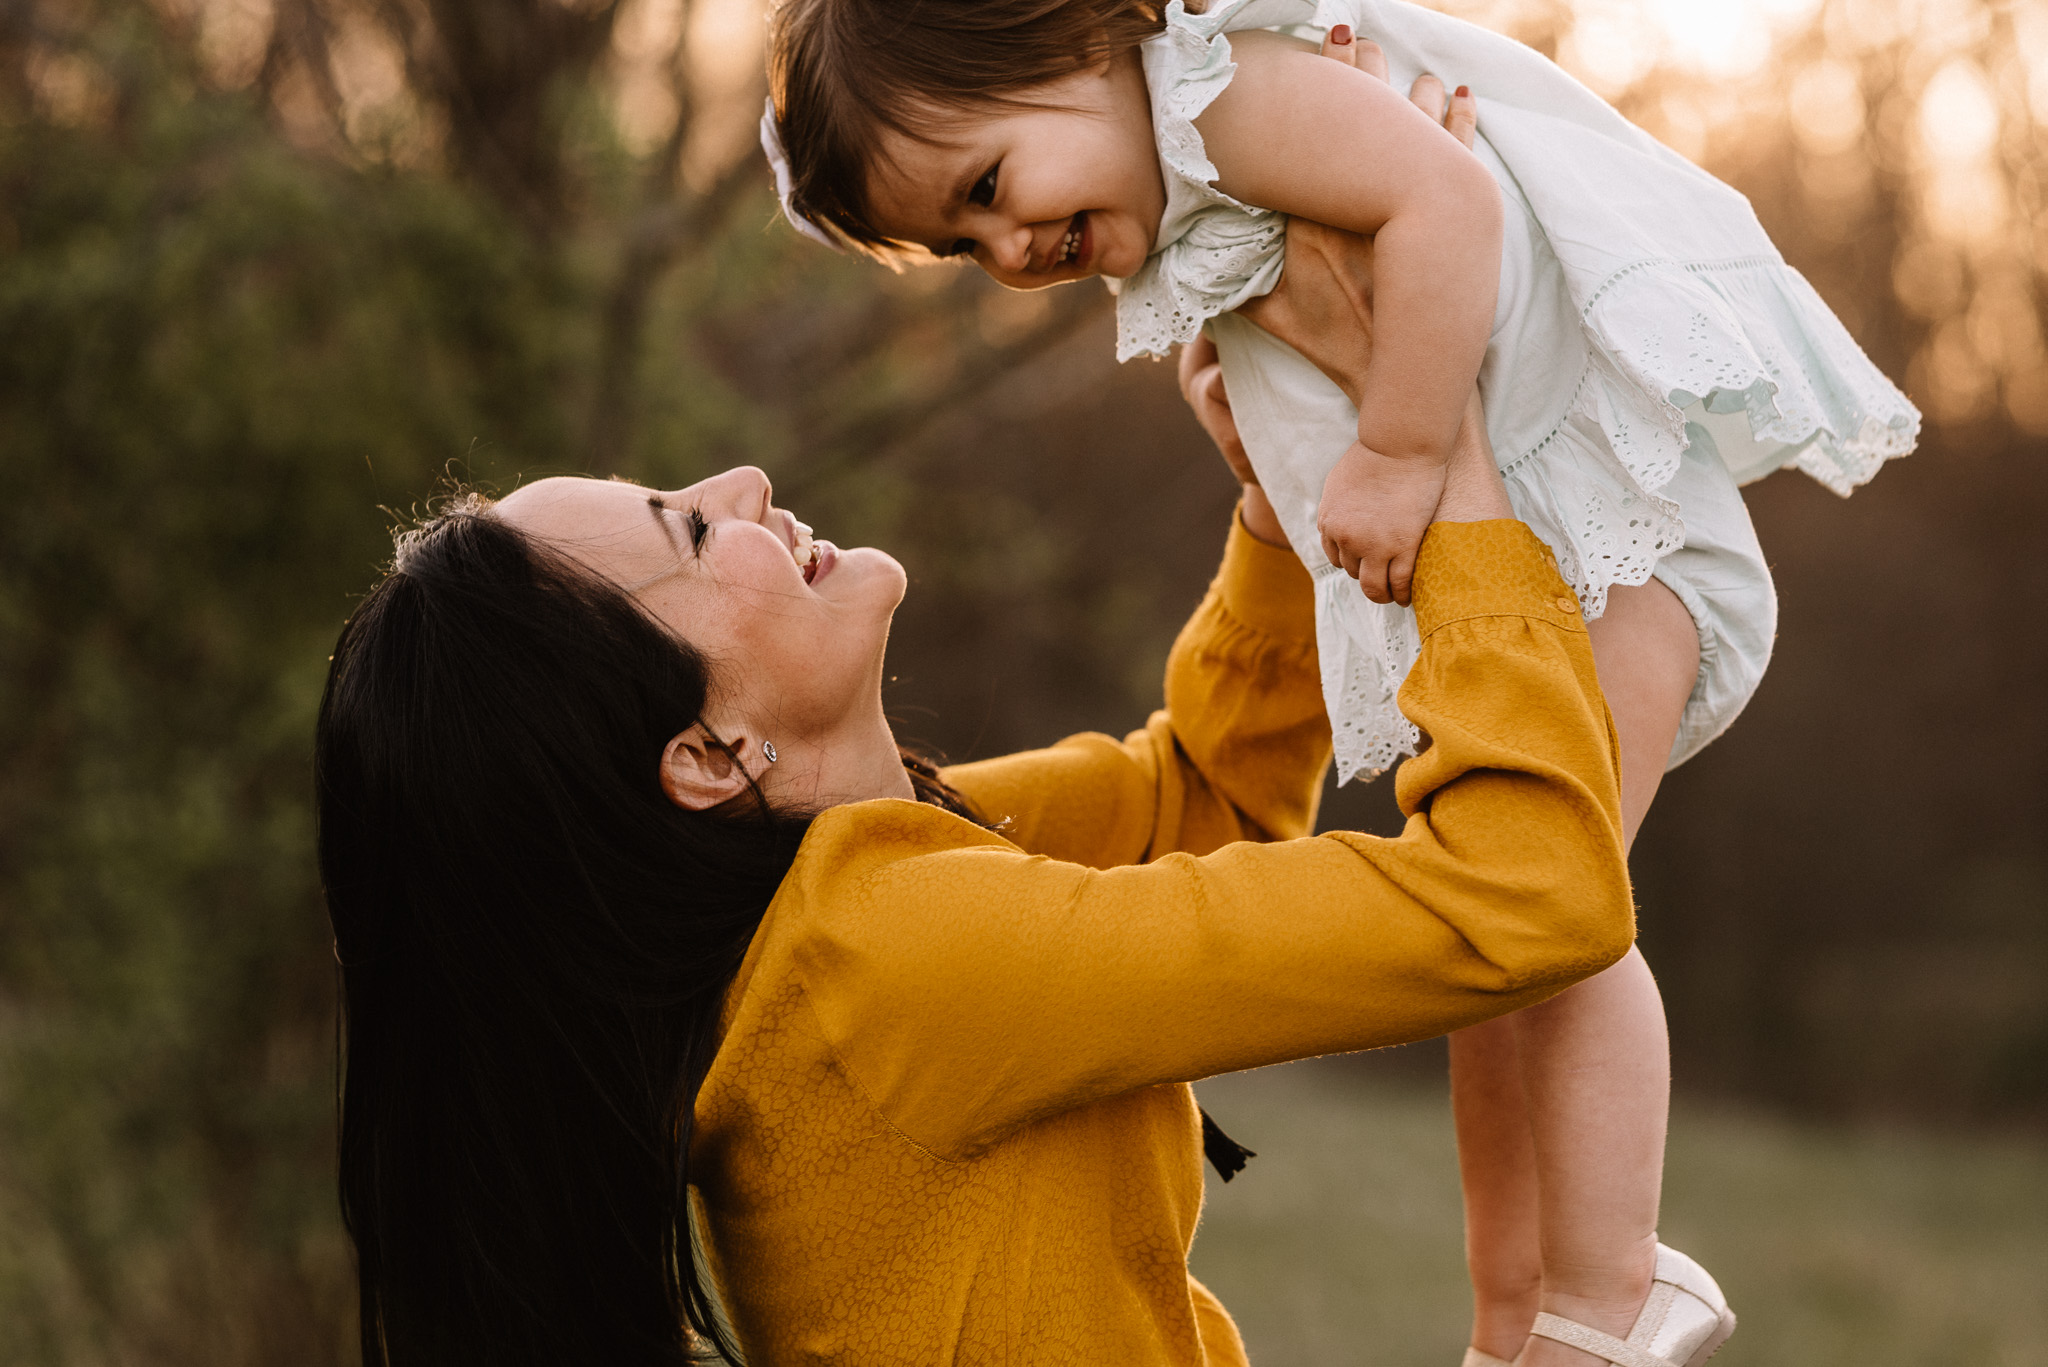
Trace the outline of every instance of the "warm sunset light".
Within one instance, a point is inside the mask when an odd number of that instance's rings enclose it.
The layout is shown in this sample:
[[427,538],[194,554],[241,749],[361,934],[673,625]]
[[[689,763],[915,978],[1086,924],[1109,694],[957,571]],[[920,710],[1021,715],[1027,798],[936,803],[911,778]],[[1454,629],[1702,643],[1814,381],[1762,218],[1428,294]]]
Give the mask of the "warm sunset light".
[[1662,33],[1666,55],[1673,64],[1718,76],[1746,75],[1770,59],[1775,38],[1809,21],[1820,0],[1655,0],[1647,7],[1651,20]]
[[1996,5],[1969,0],[1578,0],[1554,7],[1448,0],[1441,7],[1554,49],[1559,61],[1677,150],[1724,174],[1782,138],[1797,148],[1802,227],[1846,242],[1850,216],[1870,210],[1881,187],[1891,185],[1905,203],[1893,277],[1901,304],[1929,325],[1913,362],[1913,389],[1935,419],[1971,419],[2000,408],[2031,431],[2048,432],[2048,368],[2031,279],[2048,264],[2048,234],[2042,231],[2048,175],[2048,3],[2038,0]]
[[[878,0],[0,0],[0,1367],[632,1367],[783,1362],[1558,1367],[1606,1330],[1533,1319],[1538,1308],[1630,1332],[1614,1361],[1703,1362],[1730,1306],[1742,1328],[1706,1367],[2048,1367],[2048,103],[2048,0],[1183,0]],[[1443,111],[1487,171],[1364,77],[1238,31],[1317,8],[1483,97]],[[863,112],[1036,87],[1059,67],[1083,101],[968,128],[971,159],[880,138],[901,176],[859,162]],[[1476,384],[1506,504],[1476,442],[1442,470],[1353,450],[1350,508],[1326,464],[1374,422],[1437,445]],[[1320,544],[1345,528],[1406,527],[1418,610],[1372,607]],[[862,223],[876,231],[974,251],[896,271],[803,232]],[[1381,234],[1376,244],[1208,197],[1193,137],[1229,194]],[[1345,784],[1339,770],[1398,729],[1420,762]],[[1333,389],[1308,364],[1361,329],[1377,358]],[[1647,1231],[1688,1253],[1643,1305]],[[1030,246],[1023,290],[984,268],[997,236]],[[1150,315],[1159,361],[1117,362],[1120,324]],[[1121,66],[1065,72],[1068,54],[1113,28]],[[1246,80],[1221,108],[1219,25]],[[763,121],[774,7],[782,99]],[[1056,44],[1002,30],[1076,19]]]

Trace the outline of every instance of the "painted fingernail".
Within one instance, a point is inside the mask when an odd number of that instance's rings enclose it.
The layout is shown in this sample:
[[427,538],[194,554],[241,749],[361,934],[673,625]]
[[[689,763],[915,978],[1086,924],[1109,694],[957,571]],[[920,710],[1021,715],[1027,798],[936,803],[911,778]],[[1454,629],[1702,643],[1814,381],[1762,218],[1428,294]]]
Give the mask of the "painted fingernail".
[[1331,42],[1335,45],[1350,45],[1353,40],[1353,31],[1349,25],[1339,24],[1332,28],[1330,35]]
[[1470,94],[1470,86],[1460,85],[1454,93],[1457,98],[1469,98]]

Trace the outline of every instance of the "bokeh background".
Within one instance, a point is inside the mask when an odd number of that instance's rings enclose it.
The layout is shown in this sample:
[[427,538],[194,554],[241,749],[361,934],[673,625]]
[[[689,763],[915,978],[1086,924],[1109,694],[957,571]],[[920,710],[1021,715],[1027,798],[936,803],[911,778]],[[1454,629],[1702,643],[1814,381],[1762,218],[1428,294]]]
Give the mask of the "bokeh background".
[[[666,486],[752,460],[824,535],[895,548],[914,578],[891,657],[890,701],[906,735],[959,759],[1137,723],[1155,700],[1165,648],[1210,571],[1234,491],[1157,365],[1114,366],[1107,297],[1091,286],[1012,296],[965,269],[891,273],[812,248],[778,223],[753,140],[762,87],[757,0],[0,0],[0,1364],[353,1363],[353,1289],[332,1195],[333,966],[310,854],[308,736],[330,643],[388,552],[388,531],[453,476],[504,489],[541,472],[621,473]],[[2041,325],[2048,264],[2048,0],[1447,0],[1448,7],[1548,51],[1665,141],[1745,189],[1782,248],[1929,415],[1923,448],[1845,504],[1791,473],[1749,491],[1784,600],[1775,667],[1735,731],[1669,780],[1635,855],[1647,949],[1668,991],[1679,1079],[1669,1229],[1720,1269],[1746,1319],[1730,1364],[2048,1364],[2048,354]],[[1206,1083],[1204,1099],[1263,1158],[1212,1201],[1196,1264],[1241,1315],[1261,1364],[1450,1363],[1462,1344],[1456,1213],[1438,1055],[1426,1047]],[[1387,785],[1332,794],[1325,821],[1386,830]]]

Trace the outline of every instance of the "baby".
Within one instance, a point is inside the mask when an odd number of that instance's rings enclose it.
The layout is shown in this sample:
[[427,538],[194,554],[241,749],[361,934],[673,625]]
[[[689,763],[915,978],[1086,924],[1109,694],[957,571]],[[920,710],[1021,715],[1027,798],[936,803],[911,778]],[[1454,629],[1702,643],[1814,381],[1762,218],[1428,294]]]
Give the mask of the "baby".
[[[762,129],[791,223],[824,243],[900,262],[962,256],[1020,290],[1102,275],[1118,290],[1119,358],[1213,344],[1245,450],[1295,549],[1316,576],[1318,644],[1340,775],[1377,774],[1420,741],[1394,700],[1419,646],[1407,600],[1416,551],[1441,494],[1447,455],[1475,383],[1515,510],[1551,545],[1587,619],[1622,753],[1625,840],[1632,840],[1662,775],[1722,732],[1758,686],[1775,629],[1775,593],[1736,486],[1792,463],[1843,494],[1915,444],[1919,417],[1770,243],[1742,197],[1655,142],[1537,53],[1459,20],[1387,0],[1213,0],[1204,11],[1135,0],[786,0],[773,19],[770,106]],[[1735,1318],[1709,1275],[1655,1238],[1669,1072],[1660,998],[1644,961],[1637,955],[1542,1005],[1452,1037],[1453,1083],[1476,1310],[1468,1367],[1701,1363],[1732,1333]],[[1289,216],[1372,237],[1371,345],[1329,376],[1241,314],[1281,277]],[[1426,80],[1411,103],[1394,90],[1433,71],[1465,83],[1449,101]]]

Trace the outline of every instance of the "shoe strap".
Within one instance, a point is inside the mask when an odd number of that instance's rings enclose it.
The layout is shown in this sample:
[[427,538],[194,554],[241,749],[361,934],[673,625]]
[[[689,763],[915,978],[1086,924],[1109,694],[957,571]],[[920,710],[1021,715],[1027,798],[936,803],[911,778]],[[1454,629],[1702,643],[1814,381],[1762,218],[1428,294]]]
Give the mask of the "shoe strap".
[[1617,1367],[1679,1367],[1670,1360],[1585,1325],[1547,1313],[1538,1313],[1530,1333],[1560,1342],[1598,1356]]

